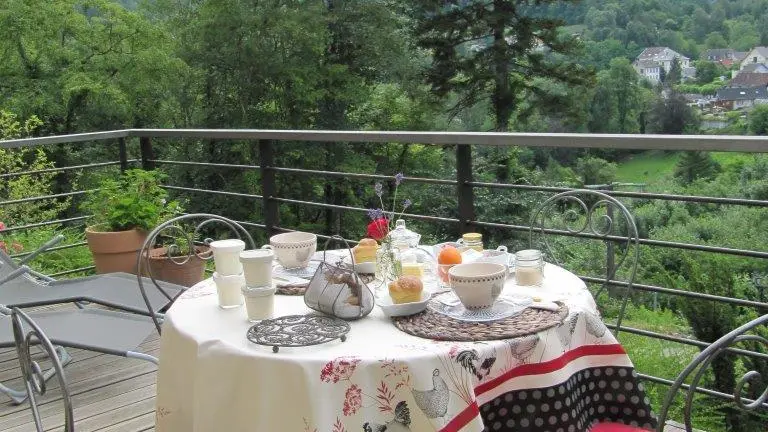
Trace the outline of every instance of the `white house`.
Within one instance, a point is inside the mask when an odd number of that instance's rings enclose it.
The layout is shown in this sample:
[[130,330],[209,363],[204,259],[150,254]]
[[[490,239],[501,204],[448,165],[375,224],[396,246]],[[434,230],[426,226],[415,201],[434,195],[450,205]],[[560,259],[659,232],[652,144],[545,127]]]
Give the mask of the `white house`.
[[722,88],[718,90],[716,98],[719,105],[729,109],[736,109],[749,108],[756,105],[764,104],[768,104],[768,89],[763,86],[748,88]]
[[760,64],[768,64],[768,47],[762,46],[758,46],[749,51],[745,58],[741,63],[740,70],[742,70],[749,65]]
[[682,78],[687,78],[694,77],[696,72],[695,68],[691,66],[689,58],[667,47],[649,47],[642,51],[633,64],[637,73],[653,82],[658,82],[660,79],[660,69],[663,68],[665,72],[669,72],[671,68],[675,58],[677,58],[681,66]]

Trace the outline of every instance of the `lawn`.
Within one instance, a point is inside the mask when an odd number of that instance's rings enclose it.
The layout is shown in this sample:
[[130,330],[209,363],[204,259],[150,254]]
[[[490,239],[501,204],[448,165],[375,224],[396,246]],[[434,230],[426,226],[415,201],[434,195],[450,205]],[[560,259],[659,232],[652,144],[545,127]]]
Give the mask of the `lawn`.
[[648,151],[633,156],[623,161],[618,163],[617,177],[616,180],[620,182],[641,183],[647,183],[650,187],[665,177],[672,175],[675,166],[678,161],[680,156],[680,152]]

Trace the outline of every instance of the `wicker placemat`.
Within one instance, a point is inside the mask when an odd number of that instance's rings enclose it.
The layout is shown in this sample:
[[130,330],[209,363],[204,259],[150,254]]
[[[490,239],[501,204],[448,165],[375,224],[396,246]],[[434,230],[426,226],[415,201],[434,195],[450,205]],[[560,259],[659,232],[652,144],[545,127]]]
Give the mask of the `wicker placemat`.
[[416,336],[435,340],[456,341],[472,341],[505,339],[519,337],[539,332],[561,324],[568,314],[568,307],[559,302],[560,308],[556,311],[528,308],[518,315],[497,321],[487,322],[468,322],[460,321],[437,312],[428,307],[426,310],[416,315],[392,318],[395,326],[402,331]]

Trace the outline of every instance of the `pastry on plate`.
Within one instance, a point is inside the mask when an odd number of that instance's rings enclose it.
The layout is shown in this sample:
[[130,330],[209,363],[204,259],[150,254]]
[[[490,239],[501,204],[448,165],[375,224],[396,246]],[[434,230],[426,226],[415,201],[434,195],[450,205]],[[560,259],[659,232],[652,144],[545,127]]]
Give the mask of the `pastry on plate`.
[[423,289],[423,283],[417,276],[400,276],[397,280],[390,282],[388,286],[390,296],[395,304],[399,304],[417,302],[421,301],[421,296]]
[[379,247],[378,243],[373,239],[367,238],[363,238],[352,250],[354,258],[354,263],[376,262],[376,253]]

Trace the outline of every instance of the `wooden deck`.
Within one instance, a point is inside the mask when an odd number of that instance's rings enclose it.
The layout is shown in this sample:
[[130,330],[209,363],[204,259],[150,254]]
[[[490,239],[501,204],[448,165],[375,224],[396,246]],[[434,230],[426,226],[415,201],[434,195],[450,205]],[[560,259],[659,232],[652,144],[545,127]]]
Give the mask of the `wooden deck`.
[[[155,423],[156,366],[146,361],[96,353],[75,349],[67,349],[73,360],[64,368],[71,393],[75,420],[75,429],[79,432],[99,431],[106,432],[122,432],[153,431]],[[14,405],[3,395],[0,402],[0,432],[27,432],[36,430],[28,404]],[[41,413],[46,431],[63,430],[63,409],[56,379],[51,379],[45,396],[38,397]],[[1,349],[0,354],[0,382],[14,388],[21,388],[20,372],[15,349]],[[147,338],[137,351],[159,356],[159,335],[153,334]]]

